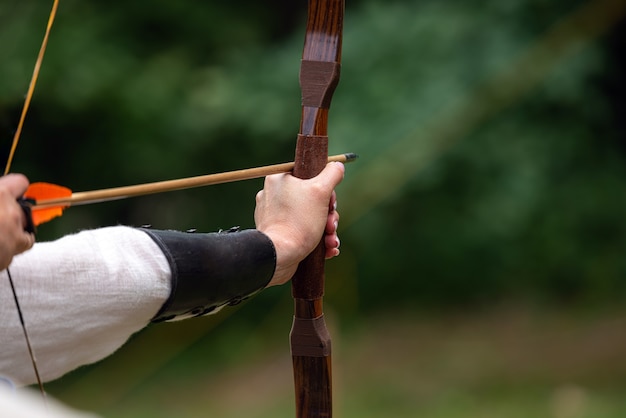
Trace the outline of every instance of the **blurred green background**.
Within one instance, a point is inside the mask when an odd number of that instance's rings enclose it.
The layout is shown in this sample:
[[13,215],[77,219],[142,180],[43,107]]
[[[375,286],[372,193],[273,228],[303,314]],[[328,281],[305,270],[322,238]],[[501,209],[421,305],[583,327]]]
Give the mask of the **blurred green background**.
[[[626,79],[626,2],[622,0],[493,0],[471,1],[397,0],[349,0],[346,9],[342,78],[333,100],[330,118],[330,153],[357,152],[362,158],[347,167],[346,180],[338,187],[342,257],[328,262],[325,308],[333,339],[335,417],[512,418],[623,417],[626,412],[626,193]],[[62,0],[13,169],[36,181],[53,181],[79,191],[223,171],[292,160],[300,114],[298,73],[306,16],[306,1],[124,1]],[[211,317],[147,327],[110,358],[46,385],[50,393],[69,404],[108,417],[292,417],[294,406],[288,339],[292,310],[289,286],[268,290],[242,306]],[[210,231],[233,226],[253,227],[254,195],[263,185],[261,180],[68,209],[63,217],[40,227],[38,240],[48,240],[85,228],[121,224]],[[4,0],[0,5],[0,128],[2,155],[6,158],[52,2]]]

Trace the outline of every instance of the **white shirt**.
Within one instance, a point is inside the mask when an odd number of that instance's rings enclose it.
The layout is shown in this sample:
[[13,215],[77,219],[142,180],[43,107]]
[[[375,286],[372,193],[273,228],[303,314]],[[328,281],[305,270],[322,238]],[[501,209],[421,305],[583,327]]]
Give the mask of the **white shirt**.
[[77,411],[69,408],[63,405],[56,400],[49,397],[44,401],[42,395],[34,391],[27,389],[23,389],[17,390],[0,383],[0,417],[5,418],[97,418],[95,415]]
[[[81,232],[49,243],[38,243],[30,250],[15,257],[9,268],[16,290],[41,377],[45,381],[53,380],[80,366],[98,361],[112,353],[127,341],[130,336],[147,325],[170,295],[170,269],[163,253],[146,233],[132,228],[119,226]],[[35,383],[35,377],[6,272],[0,272],[0,375],[10,379],[18,386]]]

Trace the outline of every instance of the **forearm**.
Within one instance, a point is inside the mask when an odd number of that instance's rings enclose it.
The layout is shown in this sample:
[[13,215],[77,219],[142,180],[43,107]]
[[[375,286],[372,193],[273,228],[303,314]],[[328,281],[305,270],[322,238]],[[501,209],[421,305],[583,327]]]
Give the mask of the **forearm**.
[[[179,319],[215,312],[223,306],[236,304],[266,287],[275,270],[276,255],[272,241],[263,233],[253,230],[207,234],[111,227],[71,235],[50,243],[37,244],[32,250],[15,258],[10,268],[25,321],[38,362],[40,374],[45,381],[52,380],[77,367],[97,361],[109,355],[126,342],[129,337],[152,321]],[[20,384],[34,383],[34,375],[6,275],[4,271],[0,277],[0,373]]]
[[165,255],[170,266],[172,289],[168,299],[153,319],[154,322],[177,320],[213,313],[225,306],[238,304],[266,287],[276,271],[276,250],[273,242],[268,236],[257,230],[241,230],[234,228],[227,231],[205,234],[174,231],[144,230],[159,246]]
[[[84,232],[68,236],[53,242],[37,244],[29,251],[16,257],[9,268],[11,273],[42,378],[46,381],[54,379],[79,366],[100,360],[119,348],[131,335],[144,327],[161,307],[170,294],[170,270],[166,259],[155,243],[139,230],[123,227],[113,227]],[[0,274],[0,375],[5,375],[19,384],[33,383],[34,376],[6,273]]]

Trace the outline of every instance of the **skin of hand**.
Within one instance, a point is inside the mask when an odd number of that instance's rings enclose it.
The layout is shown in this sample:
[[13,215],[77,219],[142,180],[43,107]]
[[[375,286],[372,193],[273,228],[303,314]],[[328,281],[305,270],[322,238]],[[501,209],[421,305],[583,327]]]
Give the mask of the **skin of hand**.
[[339,217],[334,189],[343,179],[345,171],[344,164],[337,162],[330,162],[318,176],[305,180],[299,179],[289,174],[278,174],[266,177],[263,190],[256,195],[256,207],[254,216],[257,229],[267,235],[275,245],[277,258],[276,271],[268,286],[280,285],[289,281],[295,272],[300,261],[313,251],[323,237],[326,247],[326,259],[338,256],[340,242],[337,235]]
[[10,174],[0,178],[0,271],[8,267],[14,255],[21,253],[29,249],[33,246],[35,239],[34,235],[24,231],[26,224],[26,217],[16,199],[23,195],[27,188],[29,183],[28,179],[24,176],[20,174]]

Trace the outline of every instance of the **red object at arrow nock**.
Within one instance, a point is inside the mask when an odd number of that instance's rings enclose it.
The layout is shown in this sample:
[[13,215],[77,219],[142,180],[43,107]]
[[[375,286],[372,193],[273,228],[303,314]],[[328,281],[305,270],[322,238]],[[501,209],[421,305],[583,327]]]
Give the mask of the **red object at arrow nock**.
[[[24,198],[37,203],[37,201],[55,199],[69,198],[73,192],[68,188],[50,183],[40,182],[30,184],[24,195]],[[32,217],[34,225],[37,226],[63,214],[63,210],[69,206],[67,205],[60,205],[42,208],[32,208]]]

